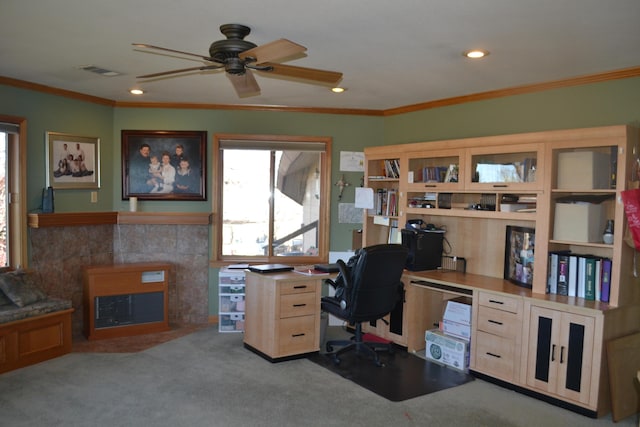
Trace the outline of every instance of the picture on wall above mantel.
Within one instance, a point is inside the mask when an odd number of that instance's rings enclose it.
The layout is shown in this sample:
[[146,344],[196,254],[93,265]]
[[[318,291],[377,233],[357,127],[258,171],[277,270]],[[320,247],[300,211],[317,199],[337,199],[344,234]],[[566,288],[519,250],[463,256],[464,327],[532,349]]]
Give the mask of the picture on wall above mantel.
[[149,130],[122,130],[121,134],[122,144],[122,199],[125,200],[135,196],[139,200],[173,200],[206,201],[206,153],[207,131],[171,131]]
[[100,163],[99,159],[100,147],[100,139],[96,137],[87,137],[55,132],[46,132],[45,138],[46,150],[46,186],[55,189],[98,189],[100,185]]

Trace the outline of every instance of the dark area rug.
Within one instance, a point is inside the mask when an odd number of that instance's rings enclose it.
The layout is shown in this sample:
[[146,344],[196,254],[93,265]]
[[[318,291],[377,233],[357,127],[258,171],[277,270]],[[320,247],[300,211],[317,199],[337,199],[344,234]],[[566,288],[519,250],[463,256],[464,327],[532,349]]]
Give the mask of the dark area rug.
[[471,375],[421,358],[398,348],[390,355],[385,352],[379,353],[383,367],[378,367],[368,358],[359,356],[354,352],[349,352],[342,355],[340,365],[335,365],[330,355],[326,354],[317,354],[310,356],[309,360],[391,401],[402,401],[464,384],[474,379]]

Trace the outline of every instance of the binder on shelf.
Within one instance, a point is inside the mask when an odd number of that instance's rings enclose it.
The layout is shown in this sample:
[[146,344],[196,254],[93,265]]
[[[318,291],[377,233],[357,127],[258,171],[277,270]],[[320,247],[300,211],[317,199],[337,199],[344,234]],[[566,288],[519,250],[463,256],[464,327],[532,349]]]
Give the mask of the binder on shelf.
[[569,270],[568,291],[568,295],[573,297],[577,296],[577,284],[578,262],[578,255],[569,255]]
[[595,257],[589,256],[585,256],[586,263],[585,284],[585,293],[584,298],[587,300],[595,300],[596,290],[595,292],[595,287],[596,279],[595,281],[596,269],[596,261]]
[[557,285],[557,294],[566,296],[568,295],[569,257],[567,254],[558,254],[558,262]]
[[602,286],[601,293],[601,301],[608,303],[610,298],[611,274],[612,264],[612,260],[608,258],[604,258],[602,261],[602,275],[601,282]]

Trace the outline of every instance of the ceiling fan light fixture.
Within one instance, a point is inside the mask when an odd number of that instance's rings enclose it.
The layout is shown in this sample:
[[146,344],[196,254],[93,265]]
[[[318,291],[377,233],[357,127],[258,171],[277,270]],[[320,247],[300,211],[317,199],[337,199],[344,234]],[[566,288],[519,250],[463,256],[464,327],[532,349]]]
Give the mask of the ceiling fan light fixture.
[[480,49],[475,49],[463,52],[463,55],[468,58],[473,59],[479,59],[489,55],[489,51],[484,50]]
[[144,93],[145,92],[141,89],[135,88],[134,89],[130,89],[130,91],[129,92],[134,95],[143,95]]

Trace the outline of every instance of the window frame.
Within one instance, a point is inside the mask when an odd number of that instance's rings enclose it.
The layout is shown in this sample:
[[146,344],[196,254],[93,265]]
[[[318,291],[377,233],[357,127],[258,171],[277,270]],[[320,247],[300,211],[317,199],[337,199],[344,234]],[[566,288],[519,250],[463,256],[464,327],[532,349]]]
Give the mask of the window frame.
[[[239,263],[270,263],[275,262],[296,265],[307,265],[327,262],[329,250],[330,210],[330,187],[331,155],[332,137],[252,134],[230,134],[220,133],[213,136],[212,164],[214,168],[213,175],[214,182],[212,188],[213,230],[212,237],[211,266],[216,267]],[[313,256],[304,255],[300,256],[231,256],[222,254],[223,220],[223,204],[222,200],[224,177],[223,158],[220,154],[222,141],[247,142],[247,146],[251,147],[252,142],[256,143],[256,149],[264,149],[264,144],[260,145],[261,142],[282,144],[311,143],[324,143],[324,150],[321,154],[322,167],[320,173],[320,205],[318,231],[318,254]]]
[[26,170],[27,166],[26,151],[27,137],[26,133],[27,123],[26,119],[14,116],[0,115],[0,122],[17,125],[19,129],[18,135],[11,133],[7,133],[8,144],[7,161],[8,167],[7,174],[8,182],[7,195],[9,202],[7,214],[8,226],[8,244],[9,250],[7,267],[0,267],[0,271],[22,268],[28,268],[27,243],[27,190]]

